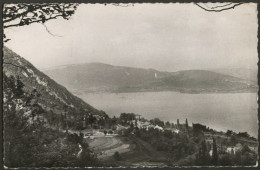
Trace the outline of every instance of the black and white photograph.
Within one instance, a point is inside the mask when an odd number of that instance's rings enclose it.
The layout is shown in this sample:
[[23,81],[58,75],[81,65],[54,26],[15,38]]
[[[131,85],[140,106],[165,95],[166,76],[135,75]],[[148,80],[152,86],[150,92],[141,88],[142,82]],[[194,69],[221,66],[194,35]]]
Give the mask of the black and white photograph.
[[2,10],[3,34],[2,64],[3,102],[3,158],[4,168],[39,167],[53,168],[100,167],[184,167],[258,167],[258,161],[258,53],[257,49],[258,19],[257,3],[123,3],[78,3],[72,3],[4,3]]

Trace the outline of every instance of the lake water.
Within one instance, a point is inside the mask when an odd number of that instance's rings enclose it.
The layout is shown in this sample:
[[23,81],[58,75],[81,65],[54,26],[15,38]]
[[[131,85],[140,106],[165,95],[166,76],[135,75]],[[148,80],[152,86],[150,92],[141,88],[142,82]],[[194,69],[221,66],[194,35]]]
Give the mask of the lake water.
[[187,117],[190,125],[193,123],[202,123],[211,128],[223,131],[230,129],[236,132],[242,132],[246,131],[251,135],[257,137],[258,131],[258,125],[257,110],[258,106],[257,101],[257,93],[247,93],[203,94],[186,94],[175,92],[141,92],[137,93],[91,93],[78,96],[91,105],[101,110],[103,110],[110,116],[119,115],[124,112],[129,113],[134,113],[139,114],[148,119],[151,119],[157,117],[162,120],[176,123],[176,119],[180,119],[180,123],[184,123]]

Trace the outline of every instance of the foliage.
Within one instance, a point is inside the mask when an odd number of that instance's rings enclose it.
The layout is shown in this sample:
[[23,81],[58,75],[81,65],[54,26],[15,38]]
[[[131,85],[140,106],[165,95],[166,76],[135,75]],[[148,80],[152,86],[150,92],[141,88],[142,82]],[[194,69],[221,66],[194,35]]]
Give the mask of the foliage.
[[[7,28],[20,26],[29,25],[33,23],[41,23],[43,24],[49,20],[56,19],[60,17],[67,20],[74,14],[76,9],[77,9],[78,4],[76,3],[38,3],[30,4],[20,3],[18,4],[5,4],[3,10],[3,29]],[[6,42],[10,39],[6,39],[6,37],[4,34],[4,41]]]
[[177,160],[184,158],[189,155],[194,154],[197,150],[195,145],[193,141],[191,139],[189,142],[187,135],[185,134],[177,134],[173,132],[167,130],[163,131],[159,131],[158,129],[154,129],[152,128],[147,130],[145,129],[141,129],[135,128],[135,133],[138,137],[152,145],[157,151],[167,152],[167,153],[171,154],[174,159]]
[[197,153],[196,156],[195,164],[198,165],[203,166],[208,165],[212,164],[211,163],[209,152],[209,148],[207,147],[206,142],[204,139],[200,144],[198,155]]
[[121,124],[124,125],[128,125],[128,122],[134,120],[135,120],[135,114],[133,113],[121,113],[119,119]]
[[[6,4],[4,5],[3,14],[3,18],[4,28],[19,26],[28,25],[35,22],[45,23],[47,21],[52,19],[56,19],[57,17],[61,17],[68,20],[74,13],[76,9],[78,4],[72,3],[50,3],[32,4],[28,4],[20,3],[18,4]],[[18,22],[16,23],[13,22]]]
[[156,125],[163,127],[164,127],[164,122],[162,121],[158,118],[153,118],[155,119],[150,120],[151,124]]
[[216,166],[218,163],[218,153],[217,146],[215,138],[213,138],[213,147],[212,160],[212,164]]
[[188,126],[189,127],[187,118],[186,117],[185,125],[188,130]]
[[116,151],[113,156],[116,161],[118,161],[122,160],[122,158],[119,153],[120,152]]
[[[25,93],[23,89],[24,85],[19,77],[15,78],[12,76],[8,77],[4,72],[3,78],[4,100],[3,108],[4,106],[4,157],[5,166],[10,167],[60,167],[69,166],[73,167],[78,166],[98,166],[99,163],[94,155],[89,149],[87,143],[83,143],[83,136],[81,135],[74,134],[66,136],[65,134],[55,130],[46,127],[45,120],[42,115],[43,111],[38,102],[37,97],[39,97],[37,90],[32,90],[31,93]],[[78,145],[80,143],[83,147],[82,157],[77,159]]]
[[249,134],[246,132],[239,132],[237,135],[237,136],[247,138],[249,138]]

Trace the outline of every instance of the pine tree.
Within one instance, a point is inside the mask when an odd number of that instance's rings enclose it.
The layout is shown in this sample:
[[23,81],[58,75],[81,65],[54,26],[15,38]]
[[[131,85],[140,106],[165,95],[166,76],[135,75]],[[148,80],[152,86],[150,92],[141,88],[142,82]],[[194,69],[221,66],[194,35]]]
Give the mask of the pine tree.
[[188,121],[186,117],[186,122],[185,126],[186,124],[186,128],[188,131]]
[[207,149],[205,140],[203,140],[201,148],[202,150],[202,156],[205,157],[207,153]]
[[179,119],[177,119],[177,126],[179,129],[180,126]]
[[19,75],[18,77],[17,75],[16,83],[16,87],[14,93],[17,97],[17,98],[21,98],[24,93],[23,89],[24,85],[20,79]]
[[213,138],[213,147],[212,160],[212,164],[216,166],[218,163],[218,157],[217,146],[215,138]]

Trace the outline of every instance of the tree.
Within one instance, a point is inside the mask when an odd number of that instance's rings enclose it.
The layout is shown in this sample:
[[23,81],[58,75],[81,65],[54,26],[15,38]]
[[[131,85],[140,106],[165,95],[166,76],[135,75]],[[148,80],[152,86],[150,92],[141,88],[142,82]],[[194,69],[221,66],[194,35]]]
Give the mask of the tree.
[[188,125],[188,121],[186,117],[186,121],[185,123],[187,130],[189,126]]
[[[44,24],[46,22],[50,20],[56,19],[60,17],[67,20],[74,14],[76,9],[77,9],[78,4],[76,3],[36,3],[32,4],[21,3],[17,4],[4,4],[2,16],[3,22],[3,28],[5,29],[13,27],[17,27],[22,26],[29,25],[33,23],[40,23],[44,26],[45,26],[46,31],[53,36],[55,36],[56,35],[52,34]],[[3,64],[11,65],[16,67],[19,68],[24,69],[23,67],[16,65],[11,62],[6,61],[4,57],[3,62]],[[4,33],[3,36],[3,42],[6,42],[10,40]]]
[[236,137],[235,136],[231,136],[230,141],[229,140],[230,145],[234,145],[233,146],[237,144],[238,143]]
[[239,132],[237,135],[241,137],[248,138],[250,137],[248,133],[246,132]]
[[90,114],[87,119],[89,124],[91,125],[91,129],[92,128],[94,123],[97,121],[96,117],[95,117],[91,114]]
[[231,136],[233,132],[232,130],[227,130],[226,133],[227,136]]
[[67,135],[68,133],[68,120],[67,116],[69,108],[67,105],[64,105],[63,107],[65,115],[65,122],[66,126],[65,124],[66,130]]
[[224,155],[220,157],[219,161],[219,165],[224,166],[228,166],[232,165],[232,163],[231,156],[227,154],[224,154]]
[[[33,23],[41,23],[43,24],[48,21],[53,19],[57,19],[58,17],[62,17],[62,18],[67,20],[74,14],[76,9],[77,9],[78,4],[76,3],[36,3],[32,4],[21,3],[17,4],[5,4],[3,10],[3,27],[4,29],[12,27],[16,27],[20,26],[29,25]],[[11,39],[7,39],[6,35],[4,33],[4,42],[6,42]],[[46,30],[50,33],[49,30],[48,30],[46,26]]]
[[150,122],[155,125],[157,125],[163,127],[164,126],[164,122],[162,121],[158,118],[155,118],[150,121]]
[[180,128],[180,123],[178,118],[177,121],[177,127]]
[[212,164],[216,166],[218,163],[218,155],[217,146],[215,138],[213,138],[213,147],[212,160]]
[[33,95],[34,92],[25,92],[23,88],[24,85],[18,76],[16,79],[13,76],[7,77],[5,73],[3,75],[3,85],[4,97],[5,99],[3,104],[4,112],[3,116],[4,122],[4,148],[5,162],[7,166],[12,167],[23,166],[27,166],[31,164],[31,162],[37,162],[39,158],[34,155],[39,155],[44,151],[43,144],[44,141],[40,138],[43,134],[44,124],[41,120],[35,120],[35,115],[33,111],[35,110],[35,105],[33,101],[37,101],[37,96]]
[[170,127],[171,125],[171,124],[168,120],[165,124],[166,127]]
[[116,151],[113,156],[115,157],[113,158],[117,161],[120,161],[122,159],[118,151]]

